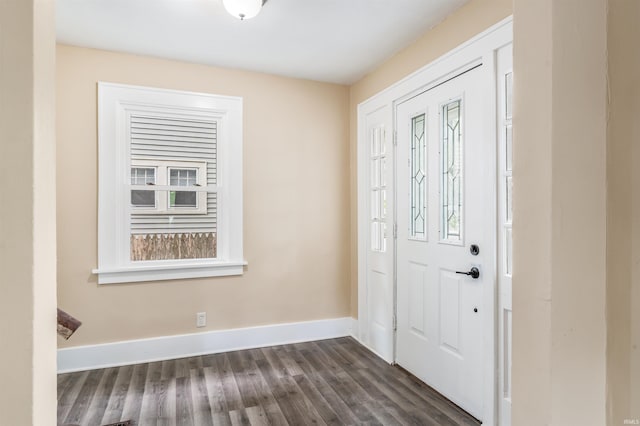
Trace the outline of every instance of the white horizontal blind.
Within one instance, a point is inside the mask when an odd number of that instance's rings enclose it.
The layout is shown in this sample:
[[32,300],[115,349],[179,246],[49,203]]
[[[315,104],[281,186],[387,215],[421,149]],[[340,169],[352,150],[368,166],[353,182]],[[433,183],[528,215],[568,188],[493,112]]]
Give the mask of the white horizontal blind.
[[[217,181],[217,122],[190,118],[141,115],[132,115],[130,121],[130,138],[131,160],[162,161],[188,161],[207,162],[207,185],[215,185]],[[217,225],[217,193],[207,193],[207,214],[141,214],[131,213],[131,234],[179,233],[216,233]],[[168,192],[162,191],[158,195],[165,198]]]

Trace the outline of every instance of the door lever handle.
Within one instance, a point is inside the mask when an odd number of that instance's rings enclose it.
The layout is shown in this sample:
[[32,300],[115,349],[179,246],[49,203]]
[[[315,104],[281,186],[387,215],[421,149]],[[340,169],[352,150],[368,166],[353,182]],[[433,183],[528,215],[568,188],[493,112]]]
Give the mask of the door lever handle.
[[475,279],[479,278],[480,274],[480,272],[478,268],[477,267],[473,267],[468,271],[456,271],[456,274],[461,274],[470,276],[474,279]]

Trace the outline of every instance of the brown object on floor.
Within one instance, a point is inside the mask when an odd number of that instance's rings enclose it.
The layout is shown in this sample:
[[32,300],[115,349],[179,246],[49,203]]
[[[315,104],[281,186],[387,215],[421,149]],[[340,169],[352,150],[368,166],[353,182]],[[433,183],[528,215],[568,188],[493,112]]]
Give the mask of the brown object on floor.
[[57,309],[57,331],[59,335],[66,339],[67,339],[79,328],[82,323],[78,320],[60,309]]
[[479,422],[434,390],[403,370],[388,364],[351,338],[340,338],[311,342],[277,346],[64,374],[58,375],[58,422],[92,426],[115,422],[121,419],[131,419],[133,424],[170,424],[179,426],[248,425],[319,425],[405,424],[431,426],[480,426]]

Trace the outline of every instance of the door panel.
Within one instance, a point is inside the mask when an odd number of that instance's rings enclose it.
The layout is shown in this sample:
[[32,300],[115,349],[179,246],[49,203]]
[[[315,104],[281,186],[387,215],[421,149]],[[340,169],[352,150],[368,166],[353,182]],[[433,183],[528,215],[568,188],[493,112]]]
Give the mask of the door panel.
[[409,292],[408,296],[409,312],[409,326],[412,332],[426,339],[425,310],[425,296],[427,292],[425,288],[427,284],[427,265],[409,262]]
[[455,354],[460,355],[459,338],[459,333],[461,324],[460,317],[460,294],[461,280],[455,272],[451,271],[441,270],[439,282],[440,284],[440,304],[439,308],[440,312],[440,344],[443,349],[447,349]]
[[[475,69],[398,105],[396,110],[397,130],[396,170],[397,176],[396,206],[398,227],[397,244],[397,362],[479,419],[483,413],[483,325],[491,313],[483,310],[483,285],[491,285],[493,255],[486,240],[487,229],[495,229],[495,224],[487,223],[486,204],[492,189],[487,186],[483,166],[483,158],[492,153],[491,144],[484,135],[481,72]],[[456,272],[468,271],[475,266],[481,271],[477,279]],[[474,256],[469,249],[471,244],[479,245],[480,253]]]

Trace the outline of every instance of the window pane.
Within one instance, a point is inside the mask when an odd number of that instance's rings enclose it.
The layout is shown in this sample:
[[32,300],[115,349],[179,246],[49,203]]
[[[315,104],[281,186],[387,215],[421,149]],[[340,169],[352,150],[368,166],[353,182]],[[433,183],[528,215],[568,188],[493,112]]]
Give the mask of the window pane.
[[170,191],[170,207],[189,207],[193,208],[197,207],[197,193],[192,191]]
[[442,232],[441,239],[449,241],[462,241],[463,188],[462,163],[462,152],[461,110],[462,104],[461,100],[456,100],[442,107],[442,134],[441,153],[442,175],[441,205],[442,217]]
[[380,210],[381,200],[380,191],[378,190],[375,190],[371,191],[371,201],[370,199],[371,207],[371,219],[375,220],[379,220],[381,218],[381,214]]
[[[169,171],[169,184],[177,186],[193,186],[197,184],[197,169],[179,169],[171,168]],[[170,207],[178,207],[193,208],[197,207],[197,193],[189,191],[170,191],[169,195],[170,199],[169,203]]]
[[371,230],[370,234],[371,244],[371,250],[374,251],[380,251],[380,242],[379,227],[379,223],[377,222],[371,222]]
[[380,186],[380,159],[378,158],[374,158],[371,162],[371,186],[372,188],[376,188]]
[[505,247],[505,264],[506,274],[510,276],[512,275],[513,264],[512,261],[512,231],[511,227],[505,228],[505,243],[504,241]]
[[371,147],[371,152],[372,156],[376,156],[380,154],[380,129],[376,128],[372,130]]
[[155,191],[133,190],[131,192],[131,202],[132,206],[137,207],[155,208]]
[[512,125],[506,125],[505,128],[505,137],[506,147],[505,151],[506,159],[506,170],[511,172],[512,168],[512,159],[513,153],[512,155],[513,141],[513,130]]
[[513,209],[513,199],[512,201],[513,193],[513,184],[512,177],[510,176],[506,178],[506,221],[510,223],[512,221]]
[[380,184],[383,189],[386,185],[386,175],[387,169],[386,171],[387,166],[386,163],[387,161],[385,156],[382,156],[380,160]]
[[[215,258],[217,247],[217,235],[212,232],[185,232],[146,233],[144,234],[132,233],[130,237],[131,261],[145,261],[179,259]],[[171,225],[168,220],[165,220],[167,229]]]
[[197,170],[193,169],[170,169],[170,185],[183,186],[192,186],[197,184]]
[[513,74],[508,72],[505,76],[505,95],[506,99],[505,106],[505,114],[507,119],[512,119],[512,110],[513,88]]
[[155,168],[143,168],[135,167],[131,169],[131,185],[144,185],[148,183],[155,183]]
[[411,146],[410,157],[410,172],[411,170],[410,183],[411,190],[410,199],[410,209],[411,215],[410,219],[411,231],[410,236],[416,238],[426,238],[426,232],[426,147],[425,113],[412,118]]
[[380,191],[381,193],[381,201],[380,205],[381,213],[381,218],[382,220],[386,219],[387,213],[387,191],[384,189]]
[[[140,193],[132,193],[132,198],[146,203],[154,196],[155,206],[154,210],[132,209],[130,219],[130,260],[135,261],[186,259],[205,259],[217,257],[218,194],[214,192],[206,193],[194,191],[198,184],[204,186],[217,184],[217,122],[197,119],[131,115],[131,132],[130,155],[132,161],[152,166],[132,168],[132,183],[143,184],[153,182],[159,186],[169,185],[184,188],[184,190],[154,190],[153,186]],[[150,140],[149,133],[157,136]]]

